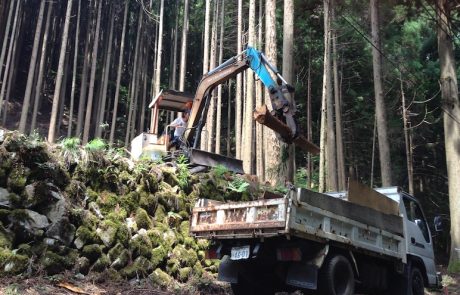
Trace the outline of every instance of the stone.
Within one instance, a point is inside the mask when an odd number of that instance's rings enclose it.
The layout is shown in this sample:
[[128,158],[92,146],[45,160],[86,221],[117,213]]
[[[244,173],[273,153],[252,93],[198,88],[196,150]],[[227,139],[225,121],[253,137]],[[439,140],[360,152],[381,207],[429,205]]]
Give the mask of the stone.
[[92,267],[92,270],[96,272],[103,272],[110,264],[110,262],[106,254],[102,254],[100,258],[96,261]]
[[47,183],[42,181],[39,181],[32,184],[27,185],[24,190],[23,205],[27,208],[32,209],[46,207],[52,207],[52,204],[57,201],[62,201],[59,206],[65,205],[64,197],[60,194],[59,190],[56,186],[51,183]]
[[71,261],[70,257],[68,257],[62,256],[50,251],[46,251],[46,252],[42,257],[40,261],[41,264],[47,273],[48,275],[52,275],[60,273],[65,270],[65,269],[70,267],[73,266],[73,261]]
[[8,248],[8,249],[12,247],[12,242],[14,238],[14,233],[4,228],[1,222],[0,223],[0,248]]
[[64,245],[69,246],[72,242],[75,236],[75,232],[76,230],[74,225],[69,222],[68,217],[67,219],[66,217],[61,219],[57,222],[52,224],[48,229],[46,233],[46,236],[58,240],[64,244]]
[[130,258],[129,251],[125,249],[124,248],[116,258],[115,258],[110,266],[111,267],[114,269],[119,270],[126,266],[128,263]]
[[159,268],[158,268],[150,275],[149,276],[150,281],[155,285],[165,288],[169,286],[171,284],[172,280],[172,278],[165,272]]
[[40,214],[34,211],[26,209],[16,209],[11,211],[9,218],[9,220],[12,224],[11,229],[16,233],[16,237],[21,241],[27,242],[35,237],[40,237],[44,234],[44,230],[50,225],[46,216]]
[[23,272],[27,269],[29,263],[29,259],[26,255],[22,255],[18,254],[11,250],[5,249],[0,248],[0,274],[14,275],[19,274]]
[[10,200],[10,193],[7,189],[3,188],[0,187],[0,207],[11,208],[12,206],[12,204]]
[[116,236],[116,234],[118,229],[118,225],[114,222],[109,220],[105,220],[101,222],[99,226],[96,230],[96,235],[101,239],[105,246],[110,247],[114,243]]
[[95,262],[102,254],[102,250],[100,246],[96,244],[90,244],[92,245],[87,245],[83,247],[81,255],[87,258],[92,262]]
[[67,202],[63,199],[62,199],[57,202],[49,206],[49,210],[46,214],[46,215],[51,222],[54,223],[60,222],[68,213],[67,206]]
[[179,268],[178,274],[178,278],[180,282],[186,282],[190,276],[191,272],[192,272],[192,268],[190,267],[185,267],[180,269]]
[[76,266],[76,270],[80,273],[84,275],[88,274],[91,264],[89,259],[85,257],[79,257],[77,260]]
[[96,215],[96,217],[100,219],[104,219],[104,217],[99,207],[96,202],[92,202],[90,203],[89,203],[88,207],[91,212]]

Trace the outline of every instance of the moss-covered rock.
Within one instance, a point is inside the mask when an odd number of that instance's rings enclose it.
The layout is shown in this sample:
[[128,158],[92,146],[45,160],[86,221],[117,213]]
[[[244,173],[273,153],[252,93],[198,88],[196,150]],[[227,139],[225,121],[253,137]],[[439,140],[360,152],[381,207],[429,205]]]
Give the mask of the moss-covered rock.
[[137,226],[139,229],[142,228],[147,230],[152,228],[153,226],[153,222],[151,219],[151,218],[145,210],[141,208],[138,208],[136,211],[135,215],[135,219]]
[[178,274],[178,280],[182,282],[186,282],[189,278],[191,274],[192,270],[192,267],[186,267],[179,269]]
[[189,249],[187,250],[184,246],[179,244],[173,249],[172,253],[172,257],[176,258],[180,261],[182,266],[186,266],[193,267],[198,260],[198,257],[196,253],[193,249]]
[[120,243],[118,243],[108,251],[108,257],[111,262],[113,262],[121,253],[126,248]]
[[104,244],[105,246],[109,247],[113,245],[116,239],[116,234],[120,225],[121,224],[110,220],[105,220],[100,223],[98,228],[96,230],[96,234]]
[[150,281],[154,284],[153,285],[159,286],[163,288],[167,288],[172,282],[172,278],[165,272],[159,268],[158,268],[149,275],[149,277]]
[[116,241],[120,243],[126,247],[128,247],[131,235],[130,230],[129,230],[127,225],[125,224],[121,224],[118,229],[117,233],[116,234]]
[[96,244],[90,244],[92,245],[88,245],[84,246],[81,252],[82,256],[83,256],[89,259],[91,263],[94,263],[102,254],[102,250],[100,245]]
[[91,263],[89,259],[83,256],[77,259],[76,266],[76,271],[80,273],[85,275],[88,274],[89,271],[91,266]]
[[99,238],[98,237],[95,232],[86,226],[82,225],[77,229],[76,234],[76,238],[74,242],[74,245],[78,248],[76,249],[81,249],[84,245],[97,243]]
[[162,264],[165,259],[167,258],[168,252],[164,247],[160,245],[160,246],[154,248],[151,252],[151,258],[150,260],[153,266],[153,267],[157,267]]
[[118,256],[110,256],[110,258],[112,262],[110,266],[113,268],[118,270],[123,268],[124,267],[129,263],[130,259],[130,254],[128,250],[127,249],[123,249]]
[[143,256],[148,258],[152,257],[151,256],[152,243],[147,235],[145,230],[141,229],[138,234],[135,235],[129,242],[129,248],[131,251],[134,258],[139,256]]
[[141,256],[136,259],[133,263],[127,266],[120,271],[120,274],[124,277],[128,278],[129,279],[136,277],[141,277],[139,278],[147,277],[150,272],[151,272],[153,268],[151,262],[146,258]]
[[14,234],[10,231],[6,230],[3,225],[1,221],[0,224],[0,248],[10,248],[12,247],[12,243],[14,238]]
[[109,258],[108,258],[106,254],[102,254],[100,258],[96,260],[92,267],[92,270],[96,272],[103,272],[110,264]]
[[40,260],[40,263],[48,275],[52,275],[57,274],[75,265],[75,263],[76,259],[74,255],[70,255],[62,256],[50,251],[46,251],[46,252],[42,257]]
[[166,269],[165,269],[168,274],[175,277],[178,271],[181,267],[181,263],[179,259],[177,258],[169,258],[166,263]]
[[0,275],[13,275],[18,274],[23,272],[27,269],[29,261],[29,257],[25,255],[18,254],[8,249],[0,248]]
[[30,174],[30,169],[20,164],[19,164],[12,168],[12,169],[9,174],[9,176],[7,182],[7,186],[10,191],[19,194],[21,194],[25,187],[27,182],[27,179]]
[[159,222],[163,222],[166,216],[166,213],[164,205],[158,204],[157,208],[156,208],[154,217],[155,221]]

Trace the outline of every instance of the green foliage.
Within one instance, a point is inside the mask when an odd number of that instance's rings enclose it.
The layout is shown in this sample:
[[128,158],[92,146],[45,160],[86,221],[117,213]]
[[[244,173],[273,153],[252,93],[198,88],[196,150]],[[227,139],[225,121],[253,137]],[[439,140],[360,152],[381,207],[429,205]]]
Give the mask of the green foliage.
[[232,181],[228,183],[228,187],[227,188],[231,191],[232,191],[240,193],[247,192],[248,188],[249,188],[249,184],[247,181],[240,177],[235,177]]
[[89,151],[90,152],[97,152],[105,150],[107,146],[106,142],[102,139],[98,138],[95,138],[89,142],[84,146],[85,150]]
[[188,180],[190,176],[187,157],[185,155],[181,155],[176,159],[177,169],[177,177],[179,184],[179,186],[183,189],[185,189],[188,185]]
[[226,174],[230,172],[229,169],[225,166],[221,164],[218,164],[218,165],[212,168],[211,171],[214,174],[219,177],[221,177]]

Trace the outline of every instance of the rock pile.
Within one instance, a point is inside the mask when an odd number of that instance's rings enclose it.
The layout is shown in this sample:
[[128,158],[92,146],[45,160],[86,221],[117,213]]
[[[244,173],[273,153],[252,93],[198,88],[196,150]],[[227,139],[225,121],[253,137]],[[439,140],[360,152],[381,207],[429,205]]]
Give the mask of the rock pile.
[[0,276],[23,274],[29,275],[42,271],[50,275],[67,270],[84,275],[90,274],[114,280],[145,278],[160,286],[166,287],[174,281],[185,282],[206,272],[215,273],[217,269],[217,261],[207,260],[204,253],[210,243],[205,240],[196,240],[189,236],[189,219],[192,207],[198,196],[220,200],[245,200],[257,197],[260,187],[232,174],[222,167],[218,167],[209,173],[189,175],[186,163],[179,159],[178,164],[154,163],[148,161],[132,162],[115,150],[106,148],[102,141],[90,142],[86,147],[80,147],[77,140],[68,140],[57,146],[50,146],[36,138],[23,136],[17,133],[6,133],[0,140]]

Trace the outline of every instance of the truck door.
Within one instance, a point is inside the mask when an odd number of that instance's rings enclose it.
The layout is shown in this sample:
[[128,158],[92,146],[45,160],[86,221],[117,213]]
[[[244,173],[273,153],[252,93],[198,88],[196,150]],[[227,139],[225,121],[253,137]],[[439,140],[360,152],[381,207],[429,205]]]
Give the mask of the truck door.
[[403,200],[404,206],[406,213],[406,231],[407,237],[406,241],[409,254],[420,257],[423,261],[426,267],[427,275],[430,285],[436,283],[436,272],[434,260],[434,255],[430,231],[424,215],[419,203],[411,197],[403,195]]

